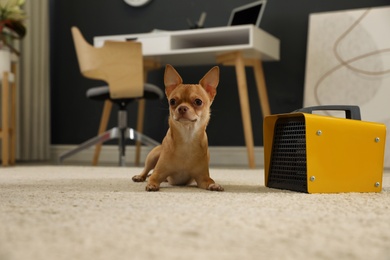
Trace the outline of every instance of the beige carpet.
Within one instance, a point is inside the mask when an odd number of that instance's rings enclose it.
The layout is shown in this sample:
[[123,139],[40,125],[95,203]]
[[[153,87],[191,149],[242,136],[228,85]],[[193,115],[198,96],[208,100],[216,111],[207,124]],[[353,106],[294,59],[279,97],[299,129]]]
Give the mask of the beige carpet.
[[141,170],[137,168],[52,166],[19,166],[10,168],[0,168],[0,260],[8,260],[105,259],[295,259],[390,259],[390,173],[384,174],[383,192],[379,193],[308,194],[264,188],[263,170],[211,169],[211,176],[226,188],[223,193],[205,191],[192,187],[170,187],[166,183],[160,192],[148,193],[144,191],[145,183],[133,183],[130,178]]

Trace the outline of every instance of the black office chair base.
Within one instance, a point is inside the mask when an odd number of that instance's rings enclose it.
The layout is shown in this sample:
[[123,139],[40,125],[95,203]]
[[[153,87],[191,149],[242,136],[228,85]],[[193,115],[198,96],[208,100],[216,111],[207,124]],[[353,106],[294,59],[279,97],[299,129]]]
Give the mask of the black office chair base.
[[125,166],[125,141],[128,140],[140,141],[142,143],[149,146],[155,146],[160,145],[160,143],[147,136],[140,133],[131,128],[126,128],[120,129],[119,127],[115,127],[99,135],[86,141],[75,148],[69,151],[65,152],[59,156],[59,163],[63,163],[63,160],[73,155],[94,145],[115,139],[118,139],[120,143],[119,147],[120,151],[119,158],[119,166]]

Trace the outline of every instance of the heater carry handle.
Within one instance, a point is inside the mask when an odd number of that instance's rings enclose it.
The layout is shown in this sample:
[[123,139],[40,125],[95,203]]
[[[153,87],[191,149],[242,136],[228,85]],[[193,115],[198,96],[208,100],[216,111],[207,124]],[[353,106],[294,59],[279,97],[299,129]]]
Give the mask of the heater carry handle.
[[293,112],[299,112],[308,113],[312,114],[313,111],[324,110],[328,110],[345,111],[346,115],[346,118],[351,119],[357,120],[361,120],[361,117],[360,110],[359,106],[345,105],[322,105],[320,106],[315,106],[302,108],[295,111]]

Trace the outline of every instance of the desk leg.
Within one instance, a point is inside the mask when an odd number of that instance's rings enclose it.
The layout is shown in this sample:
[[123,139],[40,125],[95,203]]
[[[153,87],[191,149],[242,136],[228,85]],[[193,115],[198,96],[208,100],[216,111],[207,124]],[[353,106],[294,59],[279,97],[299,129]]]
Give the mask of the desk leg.
[[3,75],[2,88],[2,166],[8,166],[9,162],[9,102],[8,104],[9,96],[9,88],[8,73],[4,71]]
[[246,77],[245,68],[245,63],[241,53],[237,52],[235,59],[235,66],[238,88],[241,110],[242,118],[244,131],[244,135],[247,149],[249,165],[250,169],[255,167],[254,152],[254,144],[252,128],[250,111],[248,95],[247,81]]
[[[137,128],[136,131],[140,132],[138,133],[143,133],[144,120],[145,110],[145,106],[146,102],[145,99],[140,99],[138,105],[137,124]],[[144,82],[147,82],[147,78],[148,74],[149,71],[157,69],[161,67],[160,63],[153,60],[148,59],[144,59]],[[136,141],[136,145],[135,166],[139,166],[140,162],[141,152],[141,143],[140,141]]]
[[[146,103],[145,99],[142,99],[138,100],[138,105],[137,122],[136,131],[140,133],[143,133],[144,119],[145,111],[145,107]],[[155,63],[152,61],[148,60],[144,60],[144,82],[147,82],[148,71],[154,68]],[[140,164],[141,145],[142,145],[140,141],[137,140],[136,143],[135,162],[134,160],[135,166],[139,166]]]
[[[108,123],[112,108],[113,105],[111,101],[110,100],[106,100],[104,103],[104,106],[101,119],[99,128],[98,132],[98,136],[106,131]],[[100,143],[95,146],[95,151],[92,164],[94,166],[96,166],[98,163],[99,158],[102,146],[102,143]]]
[[257,86],[260,104],[261,106],[263,117],[270,115],[270,108],[267,91],[265,81],[263,69],[261,61],[258,59],[254,60],[253,61],[253,68]]
[[[136,131],[140,133],[143,133],[144,120],[145,108],[145,99],[140,99],[138,102],[138,106],[137,123],[137,127]],[[136,141],[136,146],[135,165],[138,166],[139,166],[140,162],[141,144],[141,142],[140,141]]]
[[[138,105],[137,122],[136,131],[140,133],[143,133],[144,119],[145,111],[145,107],[146,103],[145,99],[142,99],[138,100]],[[147,79],[149,70],[156,69],[154,68],[158,67],[154,61],[145,59],[144,62],[144,82],[147,82]],[[134,162],[136,167],[140,165],[141,144],[142,145],[140,141],[136,141],[136,145],[135,160]]]

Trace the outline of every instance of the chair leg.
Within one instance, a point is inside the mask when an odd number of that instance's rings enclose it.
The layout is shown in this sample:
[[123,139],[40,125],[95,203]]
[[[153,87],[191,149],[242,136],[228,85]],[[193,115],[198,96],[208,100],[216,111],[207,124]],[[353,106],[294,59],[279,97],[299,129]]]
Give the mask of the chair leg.
[[59,163],[62,163],[64,159],[65,159],[86,149],[92,146],[96,146],[97,144],[106,142],[106,141],[114,139],[118,139],[119,133],[118,134],[119,130],[118,127],[115,127],[111,129],[106,131],[105,132],[86,141],[74,148],[61,154],[58,159],[59,159]]
[[118,135],[119,143],[119,165],[123,167],[125,166],[125,162],[126,140],[127,120],[127,115],[126,106],[124,105],[125,106],[121,106],[119,111],[118,112],[118,121],[119,137]]
[[[107,128],[108,123],[112,108],[113,103],[109,100],[106,100],[104,104],[103,112],[102,115],[98,132],[98,136],[105,132]],[[103,143],[99,143],[95,146],[95,150],[92,165],[95,166],[99,163],[98,162],[101,150],[102,144]]]
[[[143,133],[143,128],[145,109],[145,99],[142,99],[138,101],[138,106],[137,125],[137,129],[136,127],[137,132],[142,133]],[[135,164],[137,166],[139,166],[140,160],[141,147],[141,143],[140,141],[136,141],[136,145]]]
[[[59,163],[62,163],[65,159],[99,143],[103,143],[107,141],[116,139],[123,143],[120,144],[125,144],[125,140],[128,139],[135,141],[139,141],[144,144],[153,147],[161,144],[160,143],[130,128],[115,127],[108,130],[98,136],[96,136],[84,142],[71,150],[67,151],[63,153],[59,156]],[[124,167],[125,163],[124,159],[125,151],[125,146],[120,146],[120,158],[119,165]]]

